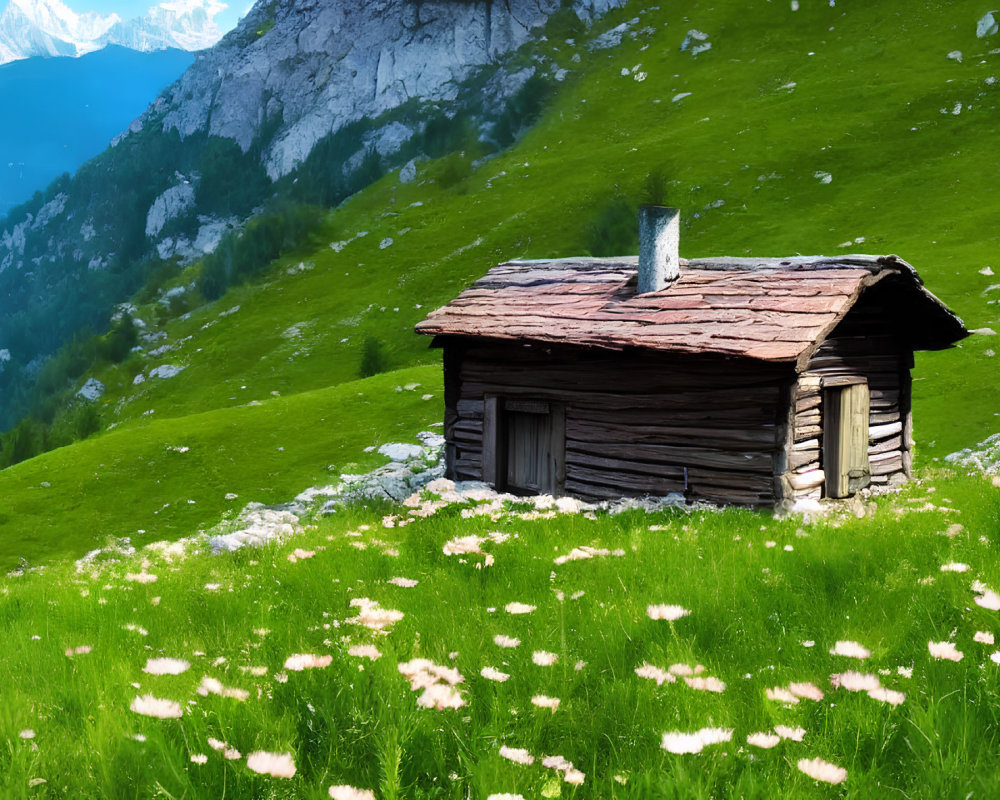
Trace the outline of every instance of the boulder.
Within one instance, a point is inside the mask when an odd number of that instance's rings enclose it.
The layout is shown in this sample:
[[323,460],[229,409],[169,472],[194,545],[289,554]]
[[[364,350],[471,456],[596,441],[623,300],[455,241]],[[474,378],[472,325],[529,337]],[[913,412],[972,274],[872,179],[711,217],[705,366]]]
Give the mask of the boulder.
[[977,38],[985,38],[997,34],[1000,29],[1000,23],[998,23],[998,16],[1000,16],[1000,11],[995,11],[986,12],[979,20],[977,24],[976,33]]
[[105,390],[104,384],[95,378],[89,378],[76,394],[80,397],[88,401],[93,402],[99,399],[103,394]]

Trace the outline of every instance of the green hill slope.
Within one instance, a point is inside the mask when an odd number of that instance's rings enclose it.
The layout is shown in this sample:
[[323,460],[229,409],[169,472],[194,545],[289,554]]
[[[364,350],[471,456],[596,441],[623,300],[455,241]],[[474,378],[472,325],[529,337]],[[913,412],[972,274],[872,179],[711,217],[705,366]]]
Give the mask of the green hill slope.
[[[158,337],[124,363],[95,373],[109,388],[98,405],[104,423],[117,429],[78,452],[137,448],[154,429],[175,438],[188,416],[215,409],[218,432],[232,415],[260,413],[259,432],[270,437],[271,415],[240,408],[251,401],[327,388],[358,378],[364,347],[379,350],[383,369],[438,362],[412,325],[501,259],[634,251],[630,208],[649,195],[683,210],[682,256],[858,252],[897,253],[918,267],[928,286],[963,317],[969,328],[1000,327],[997,311],[1000,233],[996,226],[1000,164],[995,157],[1000,38],[976,40],[975,23],[984,8],[950,4],[803,4],[798,12],[783,4],[695,3],[673,8],[624,7],[573,43],[552,37],[529,47],[524,59],[547,59],[566,72],[545,115],[513,148],[482,162],[462,153],[420,164],[415,181],[404,183],[393,173],[330,213],[311,246],[280,259],[256,282],[232,289],[221,299],[174,317],[164,297],[137,310]],[[951,352],[917,355],[914,405],[920,464],[974,442],[995,431],[995,340],[976,335]],[[65,470],[65,480],[83,484],[86,477],[74,448],[36,460],[29,470]],[[327,462],[320,439],[312,443],[315,460],[292,465],[282,474],[289,492],[304,487]],[[10,488],[10,508],[0,538],[12,538],[30,559],[32,546],[10,530],[29,481]],[[282,499],[248,494],[271,484],[246,470],[247,485],[217,486],[247,499]],[[394,429],[396,411],[389,401],[366,421],[371,432]],[[691,28],[705,32],[712,48],[695,56],[679,48]],[[97,487],[85,496],[88,516],[114,500],[111,493]],[[102,527],[101,534],[124,535],[147,524],[124,520]],[[593,42],[624,22],[620,45],[599,49]],[[199,472],[178,463],[176,486],[198,482]],[[167,364],[185,368],[174,378],[149,377],[151,369]],[[197,265],[170,284],[185,288],[197,282]],[[174,535],[187,523],[178,520],[155,535]],[[122,479],[142,484],[143,474],[125,469]],[[59,513],[59,504],[48,504],[38,514]],[[322,429],[307,413],[300,421]]]

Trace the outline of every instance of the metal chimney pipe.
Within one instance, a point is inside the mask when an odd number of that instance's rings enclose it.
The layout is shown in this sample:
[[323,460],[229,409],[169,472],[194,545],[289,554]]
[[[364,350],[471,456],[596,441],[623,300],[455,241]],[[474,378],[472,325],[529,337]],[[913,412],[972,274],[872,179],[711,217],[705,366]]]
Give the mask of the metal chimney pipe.
[[642,205],[638,209],[639,236],[638,293],[656,292],[665,289],[679,277],[679,209],[652,205]]

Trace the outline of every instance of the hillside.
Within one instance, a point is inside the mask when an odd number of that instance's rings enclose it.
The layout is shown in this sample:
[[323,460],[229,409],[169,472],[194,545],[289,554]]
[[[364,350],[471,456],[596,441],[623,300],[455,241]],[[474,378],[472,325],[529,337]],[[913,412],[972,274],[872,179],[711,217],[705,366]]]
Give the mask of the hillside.
[[[997,171],[989,134],[995,121],[997,56],[971,25],[953,27],[951,11],[932,8],[911,11],[877,44],[865,49],[866,31],[885,29],[886,8],[764,8],[747,20],[735,6],[696,6],[686,11],[614,11],[586,35],[598,45],[552,39],[531,45],[521,54],[567,71],[545,115],[510,149],[478,162],[458,153],[417,163],[413,177],[392,172],[330,213],[306,243],[215,301],[201,306],[196,262],[131,312],[142,322],[141,349],[122,362],[75,378],[72,391],[94,376],[106,387],[96,405],[101,423],[121,436],[138,435],[153,421],[224,409],[336,385],[359,377],[365,350],[376,351],[375,369],[437,363],[437,355],[411,330],[414,323],[501,259],[626,251],[634,246],[631,206],[658,183],[664,200],[683,209],[682,255],[776,255],[854,250],[898,253],[917,266],[929,287],[962,316],[970,329],[998,328],[995,277],[998,235],[988,221],[997,205]],[[986,388],[995,384],[994,340],[984,333],[945,353],[918,354],[914,403],[919,466],[996,432],[995,404]],[[695,56],[680,47],[694,26],[708,33],[712,48]],[[3,536],[18,540],[33,523],[22,517],[6,521]],[[201,508],[201,524],[226,509],[221,502]],[[104,529],[93,538],[131,533],[132,525]],[[303,488],[315,478],[315,468],[295,473]],[[947,55],[962,49],[961,63]]]
[[[944,456],[996,433],[1000,172],[994,151],[1000,72],[1000,35],[978,26],[988,7],[976,4],[726,2],[655,7],[631,3],[587,26],[561,15],[502,66],[535,65],[544,84],[533,113],[508,119],[508,145],[446,138],[433,158],[413,152],[344,201],[304,219],[273,207],[223,243],[216,257],[163,266],[118,314],[111,334],[64,348],[51,372],[54,422],[88,437],[0,471],[0,560],[6,701],[0,723],[10,756],[0,784],[10,797],[203,797],[522,800],[526,798],[991,798],[1000,791],[997,723],[1000,477],[945,466]],[[913,384],[918,479],[892,495],[843,503],[821,517],[704,508],[582,509],[571,501],[505,501],[436,481],[403,504],[363,498],[325,508],[322,495],[270,544],[213,555],[209,536],[234,532],[238,512],[254,500],[279,507],[306,489],[380,466],[379,444],[410,441],[442,418],[440,362],[411,326],[503,258],[635,252],[634,205],[653,199],[682,208],[681,255],[898,252],[976,333],[953,350],[918,354]],[[278,258],[226,273],[262,241],[284,235]],[[4,444],[21,445],[37,428],[25,423]]]

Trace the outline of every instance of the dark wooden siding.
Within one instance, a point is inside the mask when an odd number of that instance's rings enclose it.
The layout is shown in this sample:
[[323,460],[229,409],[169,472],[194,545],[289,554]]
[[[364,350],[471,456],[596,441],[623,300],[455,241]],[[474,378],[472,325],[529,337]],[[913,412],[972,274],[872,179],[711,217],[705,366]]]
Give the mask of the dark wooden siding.
[[788,437],[789,399],[794,377],[791,366],[741,359],[660,354],[637,351],[614,352],[570,347],[524,345],[520,343],[475,344],[446,338],[445,349],[449,474],[458,479],[483,480],[484,404],[491,397],[545,400],[560,404],[565,414],[565,492],[590,499],[683,492],[690,498],[745,505],[771,505],[777,500],[776,479],[784,470],[784,446]]
[[794,430],[789,456],[791,496],[821,498],[825,478],[822,456],[824,422],[823,386],[846,380],[863,379],[868,383],[870,399],[868,448],[872,485],[904,480],[910,473],[912,454],[912,431],[910,417],[910,371],[913,361],[912,351],[892,332],[898,329],[884,293],[870,289],[819,348],[800,375],[794,391]]

